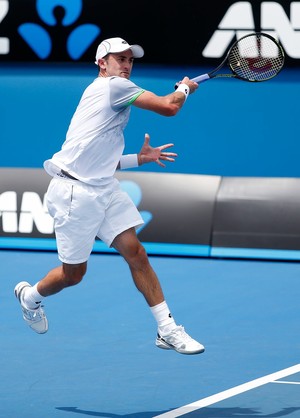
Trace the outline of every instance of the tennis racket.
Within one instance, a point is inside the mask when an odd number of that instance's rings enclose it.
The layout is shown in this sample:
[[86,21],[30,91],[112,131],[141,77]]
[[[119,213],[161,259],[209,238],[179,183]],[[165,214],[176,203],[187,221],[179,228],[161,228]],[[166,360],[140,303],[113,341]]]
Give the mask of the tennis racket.
[[[276,76],[283,68],[285,57],[284,51],[281,45],[269,34],[257,32],[243,36],[232,45],[227,53],[225,58],[221,64],[215,69],[207,74],[203,74],[191,79],[199,84],[210,79],[223,77],[230,78],[236,78],[240,80],[251,82],[260,82],[269,80]],[[218,73],[226,63],[231,71],[228,73]],[[175,89],[179,84],[177,83]]]

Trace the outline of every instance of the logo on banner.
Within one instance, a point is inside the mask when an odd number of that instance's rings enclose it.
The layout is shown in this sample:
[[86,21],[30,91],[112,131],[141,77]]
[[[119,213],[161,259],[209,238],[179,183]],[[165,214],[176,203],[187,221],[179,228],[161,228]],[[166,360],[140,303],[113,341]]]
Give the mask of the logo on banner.
[[[100,28],[97,25],[89,23],[81,24],[74,28],[70,28],[78,20],[81,15],[82,9],[82,0],[36,0],[36,10],[41,22],[27,22],[20,25],[17,30],[19,34],[37,56],[42,60],[47,59],[54,50],[60,52],[60,48],[64,48],[63,54],[68,54],[71,59],[76,60],[80,59],[81,57],[101,32]],[[0,0],[0,22],[4,19],[8,12],[10,3],[6,0]],[[5,54],[9,53],[9,38],[0,38],[0,53]],[[58,39],[55,45],[53,43],[53,38]]]
[[27,191],[22,194],[22,197],[20,209],[20,213],[18,213],[18,203],[17,205],[18,193],[15,191],[5,191],[0,196],[0,215],[2,218],[2,229],[4,233],[11,233],[32,234],[35,225],[40,234],[53,234],[53,220],[48,213],[45,202],[45,198],[41,201],[39,194],[35,192],[31,192]]
[[[290,2],[290,20],[287,16],[283,8],[278,2],[261,2],[260,9],[260,31],[267,33],[280,41],[287,54],[292,58],[296,59],[300,58],[300,2]],[[256,27],[251,3],[246,1],[239,1],[230,6],[218,26],[218,28],[213,34],[211,38],[203,50],[202,55],[207,58],[221,58],[234,40],[239,39],[243,36],[255,31]]]
[[[40,23],[24,23],[18,28],[18,32],[40,59],[47,59],[51,53],[53,46],[49,28],[53,28],[61,33],[63,38],[65,33],[64,28],[74,24],[80,16],[82,11],[82,0],[37,0],[36,4],[37,12],[41,20],[49,29],[45,29]],[[88,23],[80,25],[73,29],[67,38],[66,43],[66,49],[70,57],[74,60],[78,60],[93,42],[100,33],[100,28],[93,24]]]
[[[0,0],[0,25],[5,18],[8,13],[9,9],[9,5],[8,0]],[[7,54],[9,53],[10,45],[9,38],[5,37],[0,37],[0,54]]]

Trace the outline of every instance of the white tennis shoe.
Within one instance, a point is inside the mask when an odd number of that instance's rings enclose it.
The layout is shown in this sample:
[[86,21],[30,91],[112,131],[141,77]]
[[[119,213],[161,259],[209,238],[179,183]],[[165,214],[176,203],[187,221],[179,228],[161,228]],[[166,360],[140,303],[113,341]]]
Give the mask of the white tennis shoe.
[[24,301],[24,293],[25,289],[32,286],[24,281],[17,284],[14,290],[15,296],[19,300],[23,314],[23,318],[29,327],[37,333],[40,334],[46,333],[48,329],[48,322],[42,306],[40,305],[35,309],[29,309],[25,306]]
[[168,349],[166,350],[172,349],[182,354],[199,354],[205,352],[205,347],[201,344],[192,338],[185,332],[184,327],[180,325],[178,326],[168,334],[165,336],[160,336],[158,332],[156,340],[156,346],[162,349]]

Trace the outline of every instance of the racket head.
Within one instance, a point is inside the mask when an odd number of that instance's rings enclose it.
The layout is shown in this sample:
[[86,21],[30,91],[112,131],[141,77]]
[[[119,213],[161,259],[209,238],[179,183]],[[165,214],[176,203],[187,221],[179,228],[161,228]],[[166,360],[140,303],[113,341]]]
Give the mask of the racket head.
[[227,57],[228,64],[234,76],[242,80],[252,82],[257,82],[266,81],[276,76],[283,68],[285,57],[284,51],[281,45],[269,34],[260,32],[256,32],[244,36],[234,43],[228,52]]

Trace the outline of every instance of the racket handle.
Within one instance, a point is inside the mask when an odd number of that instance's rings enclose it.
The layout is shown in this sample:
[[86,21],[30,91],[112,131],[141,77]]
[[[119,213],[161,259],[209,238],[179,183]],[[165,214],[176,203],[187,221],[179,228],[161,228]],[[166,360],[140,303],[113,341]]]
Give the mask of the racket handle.
[[[210,76],[207,74],[203,74],[191,79],[193,81],[199,84],[200,83],[208,80],[209,78],[210,80]],[[178,88],[179,84],[178,82],[177,82],[174,87],[175,91]]]
[[191,79],[193,81],[199,84],[199,83],[209,80],[210,78],[208,74],[203,74]]

